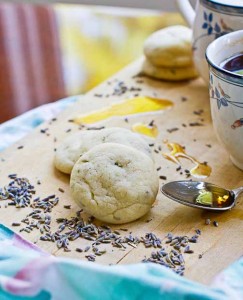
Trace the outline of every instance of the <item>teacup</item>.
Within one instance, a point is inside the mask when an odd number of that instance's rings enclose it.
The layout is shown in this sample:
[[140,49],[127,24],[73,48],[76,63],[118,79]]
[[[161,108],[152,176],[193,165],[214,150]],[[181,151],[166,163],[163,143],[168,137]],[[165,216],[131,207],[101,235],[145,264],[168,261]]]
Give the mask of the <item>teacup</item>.
[[206,57],[209,67],[209,76],[210,80],[209,87],[211,111],[214,128],[219,140],[221,141],[230,155],[231,161],[239,168],[243,170],[243,75],[237,74],[222,67],[222,62],[235,55],[243,52],[243,30],[239,30],[225,35],[213,41],[208,47],[206,51]]
[[177,0],[177,3],[181,12],[190,26],[193,28],[193,57],[196,68],[205,81],[208,82],[208,67],[205,58],[205,52],[207,47],[212,41],[225,34],[242,29],[243,29],[243,0],[197,0],[196,11],[195,13],[188,0]]

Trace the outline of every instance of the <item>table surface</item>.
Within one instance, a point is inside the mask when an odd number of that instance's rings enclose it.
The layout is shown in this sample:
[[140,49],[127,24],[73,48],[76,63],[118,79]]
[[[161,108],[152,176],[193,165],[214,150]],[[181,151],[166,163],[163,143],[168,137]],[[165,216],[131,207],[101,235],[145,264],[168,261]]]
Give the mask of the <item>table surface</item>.
[[[43,197],[54,193],[60,197],[59,203],[52,211],[52,229],[56,229],[58,225],[54,220],[59,217],[73,217],[78,208],[71,198],[69,188],[69,176],[57,171],[53,165],[54,150],[65,137],[78,130],[78,125],[69,120],[98,109],[105,108],[111,104],[134,96],[134,92],[128,91],[121,95],[101,96],[111,94],[117,82],[122,81],[129,87],[135,86],[141,88],[139,95],[171,100],[174,105],[169,109],[158,112],[129,116],[128,122],[124,122],[124,117],[114,117],[100,122],[91,126],[104,126],[109,127],[118,126],[131,129],[132,124],[139,122],[149,123],[153,120],[158,127],[159,134],[154,142],[157,150],[161,145],[162,151],[155,153],[155,162],[157,167],[162,166],[157,175],[167,176],[160,180],[160,187],[166,182],[185,179],[186,175],[183,170],[182,174],[176,171],[178,165],[164,158],[161,152],[169,152],[164,141],[175,142],[186,147],[186,152],[202,162],[207,161],[212,168],[212,172],[207,181],[223,186],[229,189],[243,185],[242,171],[233,166],[226,152],[217,141],[212,126],[208,93],[206,85],[199,79],[190,82],[170,83],[134,76],[139,73],[141,61],[139,60],[121,71],[113,77],[83,96],[77,103],[60,114],[55,121],[43,124],[26,137],[0,154],[0,176],[2,185],[9,183],[8,174],[17,173],[21,177],[26,177],[35,185],[38,196]],[[135,235],[143,236],[148,232],[152,232],[162,239],[170,231],[175,235],[186,235],[191,236],[195,234],[195,229],[200,229],[202,233],[197,244],[192,244],[193,254],[184,255],[186,268],[185,277],[208,284],[215,275],[241,256],[243,247],[243,239],[239,237],[243,230],[243,205],[240,199],[233,210],[222,213],[214,213],[183,206],[168,199],[159,192],[151,212],[137,221],[123,225],[111,226],[115,229],[126,228]],[[141,243],[137,248],[129,247],[122,250],[106,246],[107,254],[96,258],[96,262],[103,264],[127,264],[139,262],[146,256],[151,255],[152,248],[145,249]],[[20,233],[27,239],[34,242],[43,249],[54,255],[85,259],[85,253],[77,253],[74,248],[88,246],[90,242],[80,238],[74,241],[70,245],[71,252],[66,252],[56,247],[55,243],[45,242],[37,239],[41,234],[36,229],[29,233],[24,232]],[[1,222],[11,227],[12,222],[20,222],[32,209],[28,207],[21,209],[11,206],[1,205],[0,212]],[[191,162],[185,159],[181,159],[182,170],[192,167]],[[206,218],[217,221],[220,226],[205,225]],[[203,126],[192,126],[188,124],[200,122]],[[64,209],[63,205],[71,204],[71,210]],[[48,128],[47,134],[39,131]],[[42,181],[40,185],[36,184],[38,180]],[[64,193],[60,192],[59,188],[64,189]],[[178,128],[175,132],[171,128]],[[19,231],[17,227],[12,229]],[[196,112],[203,110],[200,114]]]

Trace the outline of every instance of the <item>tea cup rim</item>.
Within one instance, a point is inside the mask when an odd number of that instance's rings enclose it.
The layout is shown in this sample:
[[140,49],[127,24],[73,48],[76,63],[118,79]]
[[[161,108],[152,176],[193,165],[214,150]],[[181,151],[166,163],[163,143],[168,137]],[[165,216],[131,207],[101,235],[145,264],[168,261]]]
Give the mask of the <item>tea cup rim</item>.
[[[215,40],[209,44],[206,50],[205,55],[207,61],[209,65],[210,65],[219,72],[231,77],[239,79],[243,79],[243,75],[234,73],[230,71],[224,69],[212,61],[212,53],[211,53],[216,46],[217,48],[217,44],[220,44],[222,41],[223,40],[227,39],[229,36],[233,37],[242,36],[242,40],[243,38],[243,30],[239,30],[237,31],[231,32],[220,37]],[[231,54],[234,55],[234,53]]]

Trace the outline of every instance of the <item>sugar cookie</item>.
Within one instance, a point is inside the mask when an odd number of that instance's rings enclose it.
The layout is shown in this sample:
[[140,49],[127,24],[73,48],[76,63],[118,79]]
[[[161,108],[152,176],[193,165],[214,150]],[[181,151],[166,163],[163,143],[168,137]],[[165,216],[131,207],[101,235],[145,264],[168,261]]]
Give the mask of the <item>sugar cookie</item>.
[[80,157],[72,169],[70,184],[72,197],[78,205],[91,215],[102,221],[115,224],[120,224],[130,222],[139,218],[148,212],[155,199],[158,192],[159,184],[158,177],[152,159],[147,155],[133,148],[127,146],[114,143],[99,144]]
[[147,58],[154,66],[163,67],[186,67],[192,65],[192,30],[184,26],[179,25],[168,27],[155,32],[147,38],[144,44],[144,53]]

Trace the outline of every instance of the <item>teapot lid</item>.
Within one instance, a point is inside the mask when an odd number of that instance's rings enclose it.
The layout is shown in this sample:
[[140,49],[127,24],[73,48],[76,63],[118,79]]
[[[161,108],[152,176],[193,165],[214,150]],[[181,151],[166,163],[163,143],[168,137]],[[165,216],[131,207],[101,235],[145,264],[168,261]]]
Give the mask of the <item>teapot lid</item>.
[[223,5],[234,7],[243,7],[243,0],[207,0],[207,1],[218,4]]

